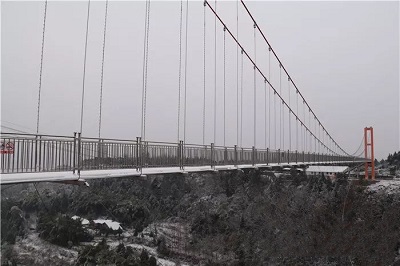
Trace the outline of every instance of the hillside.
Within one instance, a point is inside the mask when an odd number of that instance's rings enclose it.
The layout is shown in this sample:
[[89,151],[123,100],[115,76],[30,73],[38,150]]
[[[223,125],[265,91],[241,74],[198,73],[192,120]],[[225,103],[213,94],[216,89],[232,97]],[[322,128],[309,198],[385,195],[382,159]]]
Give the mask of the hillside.
[[[64,228],[69,233],[50,248],[64,254],[53,259],[58,263],[64,259],[81,264],[88,262],[96,264],[106,263],[116,265],[148,265],[152,263],[175,266],[175,262],[192,265],[387,265],[399,260],[400,234],[398,219],[400,212],[400,189],[389,193],[379,189],[369,189],[366,184],[341,178],[333,183],[323,178],[307,178],[294,173],[285,177],[277,177],[271,172],[230,172],[228,173],[154,176],[142,178],[108,179],[94,181],[89,188],[57,184],[37,184],[40,198],[32,185],[20,185],[4,190],[2,196],[2,239],[3,265],[21,260],[28,262],[21,254],[21,247],[32,239],[45,243],[54,242],[52,235],[55,229],[61,234]],[[103,217],[120,222],[123,230],[119,233],[73,227],[68,219],[75,215],[91,220]],[[24,252],[30,252],[30,257],[34,257],[42,248],[29,250],[25,247]],[[37,265],[41,263],[30,260],[28,264]],[[17,235],[15,246],[10,245]],[[37,227],[28,226],[33,221]],[[97,248],[93,248],[93,243],[98,243]],[[51,230],[46,231],[46,223]]]

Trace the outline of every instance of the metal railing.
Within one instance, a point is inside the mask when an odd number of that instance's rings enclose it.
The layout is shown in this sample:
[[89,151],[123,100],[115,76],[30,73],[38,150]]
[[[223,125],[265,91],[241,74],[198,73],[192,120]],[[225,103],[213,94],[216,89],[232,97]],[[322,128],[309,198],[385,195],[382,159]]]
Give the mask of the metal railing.
[[134,140],[128,140],[88,138],[82,137],[80,133],[76,133],[72,136],[59,136],[11,133],[1,133],[1,173],[23,173],[69,171],[78,172],[82,170],[131,168],[140,169],[150,167],[178,167],[182,169],[186,166],[195,166],[242,165],[279,164],[313,162],[324,162],[331,163],[345,161],[363,162],[364,158],[348,157],[335,155],[264,149],[233,147],[216,146],[212,143],[207,145],[186,144],[182,141],[175,143],[143,141],[139,137]]

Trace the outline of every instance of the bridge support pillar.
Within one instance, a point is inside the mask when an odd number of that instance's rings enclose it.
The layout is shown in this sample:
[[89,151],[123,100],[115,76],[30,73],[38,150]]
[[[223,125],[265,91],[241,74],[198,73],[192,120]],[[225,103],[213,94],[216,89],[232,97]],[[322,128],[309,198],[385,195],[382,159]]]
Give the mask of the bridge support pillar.
[[365,179],[369,179],[369,166],[371,166],[371,176],[372,180],[375,180],[375,168],[374,159],[375,161],[374,154],[374,145],[373,128],[371,127],[365,127],[364,130],[364,145],[365,161],[366,159],[365,166]]

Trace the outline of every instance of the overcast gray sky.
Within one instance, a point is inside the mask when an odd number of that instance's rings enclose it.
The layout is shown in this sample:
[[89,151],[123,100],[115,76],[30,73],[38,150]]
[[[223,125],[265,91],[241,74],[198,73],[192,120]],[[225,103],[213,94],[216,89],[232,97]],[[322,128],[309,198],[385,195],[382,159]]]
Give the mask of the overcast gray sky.
[[[247,5],[294,81],[327,130],[342,147],[351,154],[359,147],[364,126],[374,126],[376,157],[380,159],[399,149],[399,2],[292,2],[248,1]],[[79,131],[87,1],[48,1],[43,70],[40,133],[72,135],[73,131]],[[140,134],[145,1],[127,2],[109,1],[109,7],[104,68],[104,92],[102,137],[133,139]],[[35,132],[44,2],[36,1],[1,1],[1,125],[29,132]],[[147,114],[147,140],[177,141],[177,121],[179,62],[179,33],[180,1],[151,2],[150,19]],[[203,69],[203,1],[190,1],[188,26],[187,111],[187,143],[202,143]],[[95,1],[91,3],[88,47],[84,123],[83,136],[97,136],[102,46],[105,2]],[[227,106],[226,145],[236,145],[236,113],[237,67],[236,46],[226,34],[226,100]],[[206,143],[213,142],[214,64],[214,17],[206,7]],[[253,68],[245,58],[243,85],[243,146],[251,147],[253,143]],[[223,144],[223,33],[221,24],[217,24],[217,144]],[[257,147],[265,147],[264,84],[262,77],[257,75],[256,87],[257,99]],[[250,55],[254,55],[253,26],[243,7],[239,4],[239,38]],[[223,1],[217,3],[217,11],[236,35],[236,2]],[[287,77],[283,75],[280,88],[278,63],[271,58],[271,82],[277,90],[282,90],[285,100],[289,98]],[[264,73],[268,75],[268,48],[257,33],[256,38],[257,64]],[[291,106],[296,109],[295,94],[291,86]],[[286,128],[284,149],[288,148],[288,132]],[[294,123],[291,138],[295,139]],[[273,117],[270,122],[273,131],[274,122]]]

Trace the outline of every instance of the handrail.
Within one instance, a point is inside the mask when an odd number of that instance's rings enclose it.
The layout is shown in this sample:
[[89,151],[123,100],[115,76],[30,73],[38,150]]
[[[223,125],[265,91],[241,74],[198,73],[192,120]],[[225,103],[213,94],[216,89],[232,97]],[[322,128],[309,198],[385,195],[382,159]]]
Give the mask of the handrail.
[[27,136],[31,136],[38,137],[36,136],[46,137],[53,137],[64,138],[68,138],[72,139],[75,137],[71,136],[55,135],[41,134],[37,134],[23,133],[7,132],[0,132],[0,137],[3,137],[3,135],[18,135]]
[[232,147],[217,146],[212,143],[207,145],[187,144],[182,141],[177,143],[150,141],[142,141],[140,137],[135,140],[125,140],[81,137],[80,133],[74,133],[74,137],[35,134],[1,133],[1,173],[20,173],[68,171],[73,171],[78,173],[83,170],[130,168],[142,169],[148,167],[179,167],[183,170],[185,166],[207,166],[214,167],[220,165],[266,164],[275,163],[281,164],[305,162],[332,162],[349,161],[360,162],[366,160],[362,158],[285,150],[277,150],[250,148],[243,148],[236,145]]

